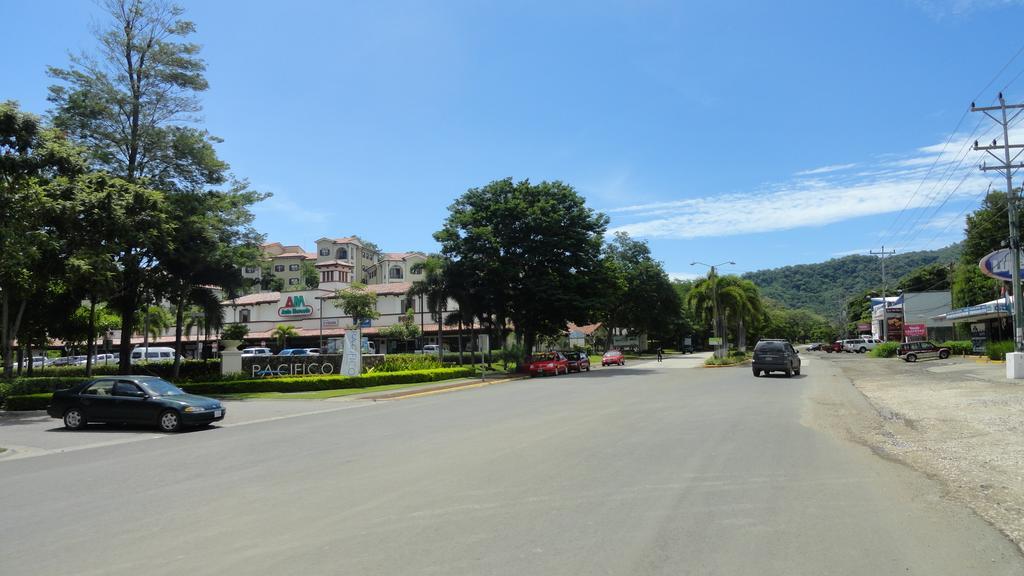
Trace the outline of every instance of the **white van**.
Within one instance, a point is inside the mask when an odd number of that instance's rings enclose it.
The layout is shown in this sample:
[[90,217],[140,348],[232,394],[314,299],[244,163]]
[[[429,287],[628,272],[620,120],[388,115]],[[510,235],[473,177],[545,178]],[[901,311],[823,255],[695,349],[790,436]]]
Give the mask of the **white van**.
[[136,347],[131,354],[131,363],[134,364],[142,362],[173,362],[175,358],[175,352],[174,348],[168,347],[154,347]]
[[262,347],[250,347],[244,348],[241,352],[242,356],[257,356],[272,355],[272,352],[270,348]]

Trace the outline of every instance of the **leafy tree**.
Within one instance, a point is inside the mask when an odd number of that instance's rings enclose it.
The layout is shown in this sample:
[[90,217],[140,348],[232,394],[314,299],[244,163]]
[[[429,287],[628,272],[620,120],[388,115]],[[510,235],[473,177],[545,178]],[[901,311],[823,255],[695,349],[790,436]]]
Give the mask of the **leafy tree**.
[[[123,237],[141,238],[139,243],[121,243],[113,252],[123,257],[117,263],[120,277],[111,303],[122,315],[121,350],[129,350],[135,311],[171,277],[170,289],[180,309],[194,278],[182,278],[157,269],[158,255],[167,258],[177,249],[182,254],[197,254],[183,240],[193,236],[186,223],[179,237],[170,220],[160,225],[154,219],[186,213],[192,194],[228,182],[227,165],[217,157],[213,145],[219,140],[203,130],[190,126],[201,108],[196,94],[206,89],[205,64],[199,57],[199,46],[186,40],[196,29],[191,22],[180,19],[183,9],[162,0],[104,0],[103,5],[111,20],[97,30],[98,55],[72,55],[69,68],[50,67],[49,72],[60,83],[50,87],[50,101],[55,105],[54,124],[87,149],[93,166],[127,182],[128,186],[113,186],[118,192],[127,193],[131,201],[146,199],[141,209],[154,208],[146,218],[134,218],[118,225]],[[131,371],[129,354],[121,354],[121,372]],[[155,227],[161,229],[157,244],[146,234]],[[143,193],[141,187],[160,191],[154,195]],[[143,229],[129,230],[131,223],[142,223]]]
[[379,313],[377,309],[377,298],[375,293],[366,290],[366,286],[360,283],[352,283],[347,288],[338,290],[333,298],[343,309],[345,313],[353,317],[353,328],[359,328],[363,321],[379,318]]
[[316,289],[319,285],[319,275],[313,263],[309,261],[303,261],[301,265],[301,269],[303,281],[303,285],[305,289],[310,290]]
[[949,290],[951,285],[950,276],[950,267],[937,263],[918,268],[905,276],[898,282],[896,288],[908,292],[919,292],[939,290]]
[[271,333],[271,337],[276,339],[279,347],[281,348],[285,348],[287,344],[287,338],[298,336],[298,332],[294,326],[286,324],[279,324]]
[[[44,128],[37,117],[20,111],[14,102],[1,102],[0,107],[0,256],[0,348],[4,376],[11,377],[13,368],[13,346],[30,301],[38,300],[56,286],[49,280],[63,268],[67,236],[62,234],[59,219],[62,204],[51,186],[54,181],[74,178],[84,167],[76,150],[65,142],[58,131]],[[29,315],[39,309],[34,306]]]
[[505,333],[507,320],[511,319],[527,353],[532,349],[538,335],[554,334],[565,329],[567,322],[584,324],[589,321],[601,296],[602,280],[601,247],[608,221],[607,217],[586,207],[584,201],[571,186],[557,181],[532,184],[527,180],[516,182],[508,178],[466,192],[451,205],[443,228],[433,236],[442,246],[442,255],[461,265],[460,275],[468,281],[467,291],[473,294],[482,310],[493,317],[492,325],[500,338]]
[[150,345],[174,325],[174,319],[170,312],[161,306],[153,305],[148,305],[136,312],[135,325],[142,330],[138,333],[144,336],[150,341]]
[[626,328],[635,333],[656,333],[663,337],[673,332],[676,324],[681,320],[681,302],[661,264],[652,258],[647,242],[632,239],[625,232],[617,232],[612,242],[605,246],[604,293],[606,300],[600,307],[605,326],[611,331],[615,328]]
[[[953,305],[957,307],[973,305],[997,298],[1003,285],[1000,281],[983,275],[978,266],[978,262],[989,253],[1004,246],[1009,234],[1007,222],[1008,201],[1004,191],[992,191],[987,194],[978,210],[966,216],[965,235],[962,254],[953,273],[952,284]],[[1024,208],[1019,216],[1024,218]]]
[[713,269],[707,277],[696,282],[687,295],[688,303],[698,316],[709,323],[713,322],[715,306],[715,296],[717,292],[717,304],[720,323],[718,333],[723,339],[723,349],[728,349],[728,338],[727,330],[729,318],[736,322],[735,334],[740,348],[744,349],[746,345],[746,333],[747,327],[760,321],[763,314],[763,306],[760,294],[756,286],[751,282],[733,275],[720,276]]
[[413,309],[410,307],[397,323],[380,329],[379,334],[385,338],[406,342],[413,340],[420,336],[421,332],[420,328],[415,322],[415,314]]

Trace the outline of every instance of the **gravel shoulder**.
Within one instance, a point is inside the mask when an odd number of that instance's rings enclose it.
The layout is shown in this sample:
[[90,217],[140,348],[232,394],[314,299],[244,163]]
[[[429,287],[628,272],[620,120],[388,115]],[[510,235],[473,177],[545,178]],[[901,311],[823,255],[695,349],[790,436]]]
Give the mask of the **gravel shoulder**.
[[1024,382],[1006,380],[1004,365],[980,363],[968,357],[914,363],[846,354],[829,355],[809,353],[820,370],[828,369],[852,385],[841,389],[821,387],[810,392],[803,423],[866,445],[878,455],[906,465],[929,476],[945,488],[945,497],[967,505],[1024,550]]

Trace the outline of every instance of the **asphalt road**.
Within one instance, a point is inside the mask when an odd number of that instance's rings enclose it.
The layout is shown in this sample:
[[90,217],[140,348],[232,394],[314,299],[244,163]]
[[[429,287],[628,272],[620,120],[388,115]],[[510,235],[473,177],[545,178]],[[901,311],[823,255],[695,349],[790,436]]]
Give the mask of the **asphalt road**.
[[849,384],[809,358],[802,377],[753,378],[749,369],[698,369],[692,356],[537,379],[394,401],[320,404],[330,409],[158,438],[150,431],[119,431],[115,441],[83,444],[77,450],[0,459],[0,571],[4,574],[177,574],[540,575],[559,574],[898,575],[1024,574],[1019,549],[967,510],[945,499],[931,480],[806,424],[810,393],[834,388],[839,403]]

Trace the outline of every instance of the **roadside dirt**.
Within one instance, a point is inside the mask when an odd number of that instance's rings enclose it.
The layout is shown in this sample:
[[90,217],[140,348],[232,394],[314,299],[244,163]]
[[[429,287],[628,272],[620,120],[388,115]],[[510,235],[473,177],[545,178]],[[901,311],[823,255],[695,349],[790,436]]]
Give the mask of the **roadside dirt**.
[[829,355],[809,353],[817,371],[830,372],[836,379],[819,379],[811,393],[804,423],[870,447],[877,455],[905,464],[935,479],[946,490],[945,497],[964,503],[1004,533],[1024,551],[1024,385],[1005,380],[1003,366],[978,364],[973,359],[953,359],[913,363],[848,354]]

